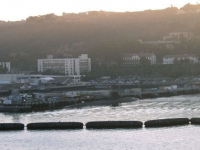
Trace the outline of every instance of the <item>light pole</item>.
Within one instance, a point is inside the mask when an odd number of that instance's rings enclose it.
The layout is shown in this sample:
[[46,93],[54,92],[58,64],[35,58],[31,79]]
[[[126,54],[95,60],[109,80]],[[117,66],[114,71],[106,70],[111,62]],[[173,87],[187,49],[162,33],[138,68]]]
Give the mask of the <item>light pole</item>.
[[2,99],[2,86],[0,86],[1,96]]
[[120,93],[120,77],[119,75],[119,79],[118,83],[119,87],[118,86],[119,89],[118,90]]

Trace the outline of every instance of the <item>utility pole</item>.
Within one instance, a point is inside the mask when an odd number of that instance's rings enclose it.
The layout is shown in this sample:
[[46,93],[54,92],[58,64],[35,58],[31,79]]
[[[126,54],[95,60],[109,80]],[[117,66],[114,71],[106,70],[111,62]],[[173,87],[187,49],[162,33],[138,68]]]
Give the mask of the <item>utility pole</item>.
[[0,86],[1,96],[2,98],[2,86]]

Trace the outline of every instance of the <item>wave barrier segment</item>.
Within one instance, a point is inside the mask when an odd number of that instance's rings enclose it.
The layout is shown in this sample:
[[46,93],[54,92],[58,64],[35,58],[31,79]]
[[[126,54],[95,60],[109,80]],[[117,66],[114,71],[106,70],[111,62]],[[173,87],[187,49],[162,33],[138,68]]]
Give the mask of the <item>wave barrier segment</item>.
[[112,128],[142,128],[143,123],[139,121],[95,121],[91,122],[86,123],[86,125],[85,125],[87,129],[91,128],[95,129]]
[[[144,122],[138,121],[97,121],[87,122],[85,125],[87,129],[93,128],[94,129],[105,129],[124,128],[142,128],[143,126],[148,128],[149,127],[165,127],[170,126],[185,125],[190,123],[193,124],[200,125],[200,118],[190,118],[192,119],[184,118],[167,118],[169,119],[164,119],[150,120],[143,123]],[[83,123],[79,122],[39,122],[35,123],[30,123],[26,126],[28,130],[32,130],[59,129],[83,129],[84,125]],[[0,130],[24,130],[25,125],[21,123],[0,123]]]
[[24,130],[24,124],[18,123],[0,123],[0,130]]
[[27,129],[32,130],[37,130],[52,129],[83,129],[83,123],[79,122],[42,122],[38,123],[30,123],[26,125]]
[[190,120],[191,119],[185,118],[172,118],[170,119],[165,119],[151,120],[147,121],[144,123],[145,127],[165,127],[169,126],[184,125],[189,124]]
[[191,124],[193,124],[200,125],[200,118],[191,118],[190,120]]

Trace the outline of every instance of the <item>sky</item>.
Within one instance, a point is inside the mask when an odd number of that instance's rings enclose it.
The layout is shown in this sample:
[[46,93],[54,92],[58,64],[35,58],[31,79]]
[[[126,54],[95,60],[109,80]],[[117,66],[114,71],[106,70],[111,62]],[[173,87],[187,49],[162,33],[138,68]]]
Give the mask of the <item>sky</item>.
[[101,10],[106,11],[123,12],[128,11],[132,12],[137,11],[141,11],[151,9],[151,10],[162,9],[169,7],[172,5],[179,8],[184,6],[184,5],[188,3],[193,4],[199,3],[200,5],[200,0],[0,0],[0,20],[5,21],[16,21],[25,19],[29,17],[30,16],[35,16],[48,14],[53,13],[56,15],[62,15],[63,12],[68,13],[76,13],[83,12],[92,11],[96,10],[97,11]]

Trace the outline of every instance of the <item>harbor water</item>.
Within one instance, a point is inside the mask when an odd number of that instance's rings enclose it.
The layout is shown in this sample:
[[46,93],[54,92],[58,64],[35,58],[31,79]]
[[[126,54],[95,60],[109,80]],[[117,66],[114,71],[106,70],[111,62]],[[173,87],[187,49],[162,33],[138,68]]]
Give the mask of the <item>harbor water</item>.
[[[193,125],[189,124],[189,125],[155,128],[145,128],[145,127],[137,129],[86,129],[86,128],[74,130],[28,130],[26,129],[18,131],[0,131],[0,139],[1,143],[0,148],[3,150],[10,150],[14,148],[16,150],[33,150],[44,149],[61,150],[65,149],[80,150],[96,149],[109,150],[127,150],[138,149],[143,150],[178,149],[195,150],[200,148],[199,138],[200,132],[200,125]],[[200,117],[200,95],[185,95],[183,96],[177,96],[173,97],[149,99],[119,104],[118,106],[97,106],[77,108],[68,108],[57,110],[26,113],[0,113],[0,123],[22,123],[26,125],[29,123],[40,122],[81,122],[84,124],[91,121],[140,121],[144,122],[149,120],[171,118],[187,118]]]

